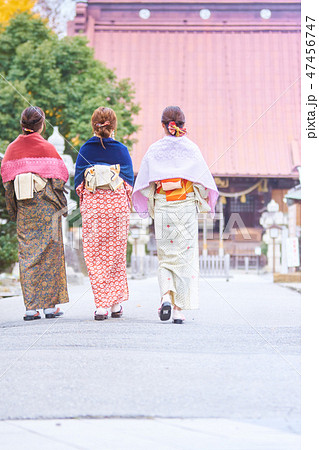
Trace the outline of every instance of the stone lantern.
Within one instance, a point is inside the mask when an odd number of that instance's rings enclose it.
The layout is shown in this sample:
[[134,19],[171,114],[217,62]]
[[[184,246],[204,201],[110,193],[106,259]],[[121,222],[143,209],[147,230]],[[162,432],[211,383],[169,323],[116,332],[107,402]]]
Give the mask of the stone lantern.
[[[48,142],[52,144],[55,147],[59,154],[62,158],[68,170],[70,178],[71,177],[73,177],[75,173],[75,165],[71,156],[67,154],[64,154],[65,146],[65,141],[63,137],[59,132],[58,130],[58,126],[54,126],[53,129],[53,134],[48,138]],[[67,185],[70,185],[69,181],[68,181]]]
[[[69,235],[69,228],[67,218],[62,217],[62,224],[63,240],[65,248],[66,267],[66,271],[68,282],[82,284],[83,282],[83,276],[78,267],[78,255],[75,250],[74,241]],[[67,154],[64,154],[65,146],[65,141],[63,137],[59,132],[58,127],[54,125],[53,130],[53,134],[47,139],[56,149],[63,160],[69,172],[69,179],[65,186],[67,193],[66,193],[68,213],[69,213],[76,209],[77,205],[76,201],[72,200],[70,196],[71,187],[70,184],[70,177],[75,176],[75,165],[71,156]]]
[[[68,204],[68,211],[69,213],[74,210],[77,206],[76,202],[70,198],[70,193],[71,189],[70,184],[70,177],[73,177],[75,173],[75,165],[71,156],[67,154],[64,154],[65,146],[65,141],[62,135],[59,133],[58,126],[53,126],[53,134],[48,138],[48,142],[52,144],[56,149],[59,154],[63,160],[68,170],[69,174],[69,179],[65,186],[67,191],[66,196]],[[62,217],[62,223],[64,243],[66,246],[68,243],[68,227],[66,218]]]
[[130,232],[128,237],[128,241],[132,246],[131,264],[132,270],[132,278],[140,278],[146,275],[145,258],[146,254],[145,247],[148,243],[150,239],[150,235],[148,231],[148,228],[152,221],[150,218],[142,218],[138,217],[136,213],[131,213],[130,222]]
[[268,260],[267,269],[272,272],[275,270],[284,273],[288,272],[287,262],[286,241],[288,234],[288,227],[287,229],[288,222],[287,215],[280,211],[279,210],[279,205],[272,199],[267,206],[267,211],[263,213],[260,219],[260,223],[266,231],[263,237],[263,241],[268,245],[267,258]]

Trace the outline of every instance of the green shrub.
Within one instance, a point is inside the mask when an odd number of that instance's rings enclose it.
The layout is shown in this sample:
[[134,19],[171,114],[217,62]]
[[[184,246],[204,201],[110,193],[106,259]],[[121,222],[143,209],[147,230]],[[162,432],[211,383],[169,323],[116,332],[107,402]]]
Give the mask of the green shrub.
[[263,255],[267,256],[268,248],[268,244],[263,241],[261,243],[261,251],[262,255]]
[[16,224],[10,220],[6,209],[5,198],[5,193],[3,185],[1,175],[0,177],[0,242],[0,273],[4,271],[10,267],[14,263],[18,261],[18,244],[16,234]]
[[9,236],[0,236],[0,273],[2,273],[16,262],[18,261],[18,246],[17,237],[8,235]]

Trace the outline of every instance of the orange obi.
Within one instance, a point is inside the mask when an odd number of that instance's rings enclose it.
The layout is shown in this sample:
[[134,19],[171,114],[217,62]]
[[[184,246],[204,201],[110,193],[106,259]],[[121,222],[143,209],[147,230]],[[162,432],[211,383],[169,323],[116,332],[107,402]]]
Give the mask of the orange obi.
[[[179,178],[175,178],[173,179],[169,179],[161,180],[160,182],[160,186],[156,189],[156,193],[163,194],[167,195],[166,196],[166,200],[169,201],[185,200],[188,193],[193,192],[193,183],[187,180]],[[170,182],[175,183],[179,181],[182,187],[178,189],[168,190],[164,191],[162,185],[162,183],[168,183]]]

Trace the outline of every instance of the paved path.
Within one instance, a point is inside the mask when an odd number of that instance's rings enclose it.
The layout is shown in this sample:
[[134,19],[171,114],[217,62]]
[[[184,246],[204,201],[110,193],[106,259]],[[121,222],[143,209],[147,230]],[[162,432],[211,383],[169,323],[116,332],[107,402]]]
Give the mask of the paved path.
[[[268,276],[236,275],[230,282],[220,279],[200,280],[201,310],[187,313],[187,323],[180,325],[160,322],[157,317],[158,290],[156,278],[130,281],[131,299],[125,306],[125,316],[121,319],[110,319],[104,322],[93,321],[93,297],[87,279],[84,285],[70,286],[71,303],[64,307],[65,315],[62,319],[26,323],[21,320],[24,310],[21,298],[1,299],[0,394],[0,428],[8,438],[18,442],[20,437],[27,436],[32,445],[24,448],[44,448],[41,440],[47,440],[46,448],[86,448],[139,449],[156,448],[241,449],[294,450],[299,448],[300,380],[299,356],[300,336],[299,329],[300,295],[292,290],[273,284]],[[107,446],[109,436],[120,437],[118,446]],[[137,445],[125,446],[126,439],[132,439]],[[44,421],[38,419],[63,419],[78,418],[74,420]],[[9,449],[22,447],[2,446],[0,442],[0,448]],[[124,426],[128,436],[120,432]],[[196,441],[200,443],[197,447],[191,444]],[[178,442],[171,442],[175,435]]]
[[154,418],[152,419],[102,419],[90,420],[86,419],[19,421],[10,421],[0,422],[1,449],[46,450],[70,450],[75,449],[110,450],[241,450],[289,450],[300,449],[299,436],[291,433],[238,421],[233,421],[226,419],[172,419]]

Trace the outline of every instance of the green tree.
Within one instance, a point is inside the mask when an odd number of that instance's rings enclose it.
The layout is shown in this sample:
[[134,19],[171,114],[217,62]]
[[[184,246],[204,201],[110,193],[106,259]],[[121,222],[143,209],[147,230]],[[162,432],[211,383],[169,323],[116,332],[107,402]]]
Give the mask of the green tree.
[[118,117],[118,127],[117,138],[130,148],[134,142],[132,136],[139,128],[134,123],[134,116],[139,112],[139,106],[134,101],[134,89],[129,79],[118,80],[114,72],[104,66],[101,62],[94,59],[93,49],[88,47],[86,37],[67,37],[60,39],[42,20],[27,13],[16,15],[0,33],[0,108],[2,113],[0,117],[1,139],[11,141],[19,134],[19,118],[22,110],[30,103],[41,107],[46,113],[48,122],[46,136],[52,133],[51,125],[58,125],[60,131],[68,141],[68,151],[76,158],[76,151],[91,136],[90,118],[95,108],[104,105],[114,109]]
[[[6,27],[0,28],[0,152],[4,153],[8,143],[15,139],[20,132],[19,120],[22,110],[31,104],[39,106],[46,112],[47,122],[46,138],[52,133],[52,126],[58,125],[60,132],[67,140],[66,151],[76,158],[78,149],[91,135],[90,119],[93,112],[98,106],[107,106],[114,109],[118,118],[117,138],[131,149],[134,142],[133,134],[139,127],[133,121],[139,110],[139,106],[134,101],[134,89],[129,79],[118,80],[114,72],[95,59],[93,49],[88,47],[86,37],[66,37],[61,39],[47,26],[45,21],[28,13],[22,13],[13,17]],[[0,194],[0,271],[17,259],[16,240],[13,224],[9,222],[5,212],[3,189],[1,185]]]

